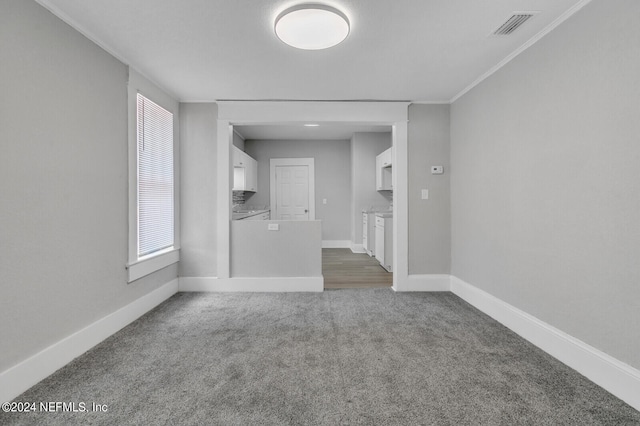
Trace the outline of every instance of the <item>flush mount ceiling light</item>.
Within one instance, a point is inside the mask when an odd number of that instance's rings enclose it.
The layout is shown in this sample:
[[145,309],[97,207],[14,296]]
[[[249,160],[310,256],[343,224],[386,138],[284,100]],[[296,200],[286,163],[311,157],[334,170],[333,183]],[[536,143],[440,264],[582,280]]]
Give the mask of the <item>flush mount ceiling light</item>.
[[339,10],[327,5],[317,4],[301,4],[287,9],[278,15],[275,21],[275,32],[279,39],[293,47],[308,50],[316,50],[325,49],[336,45],[343,41],[349,34],[350,26],[347,16]]

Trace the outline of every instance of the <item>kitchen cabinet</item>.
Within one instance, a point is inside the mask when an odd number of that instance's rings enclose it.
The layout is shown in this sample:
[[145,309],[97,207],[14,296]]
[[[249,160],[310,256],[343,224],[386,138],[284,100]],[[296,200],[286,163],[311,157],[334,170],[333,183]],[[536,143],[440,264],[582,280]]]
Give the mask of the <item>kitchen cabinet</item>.
[[363,211],[363,227],[362,231],[363,239],[363,248],[369,256],[373,257],[375,252],[375,216],[373,212]]
[[257,161],[238,148],[233,146],[232,154],[234,171],[233,191],[248,191],[257,192]]
[[362,237],[363,241],[363,248],[367,254],[369,254],[368,243],[368,213],[364,212],[362,213],[363,219]]
[[233,167],[244,167],[244,155],[245,153],[234,145],[233,147],[232,145],[232,153]]
[[392,149],[390,148],[379,154],[376,158],[376,189],[379,191],[385,190],[389,190],[389,191],[393,189],[392,174],[392,165],[393,161],[392,156]]
[[375,216],[375,258],[380,262],[381,266],[389,272],[392,272],[393,254],[393,224],[392,215],[387,213],[377,213]]
[[257,190],[257,161],[247,155],[246,156],[249,165],[245,168],[245,191],[249,191],[256,192]]

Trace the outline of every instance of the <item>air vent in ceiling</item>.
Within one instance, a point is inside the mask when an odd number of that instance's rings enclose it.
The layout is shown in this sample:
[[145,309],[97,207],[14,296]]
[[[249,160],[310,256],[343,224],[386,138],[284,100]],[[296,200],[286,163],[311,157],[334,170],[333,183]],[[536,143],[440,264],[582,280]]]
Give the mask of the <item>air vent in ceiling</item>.
[[496,30],[491,34],[496,35],[509,35],[511,34],[534,15],[536,12],[516,12],[503,24]]

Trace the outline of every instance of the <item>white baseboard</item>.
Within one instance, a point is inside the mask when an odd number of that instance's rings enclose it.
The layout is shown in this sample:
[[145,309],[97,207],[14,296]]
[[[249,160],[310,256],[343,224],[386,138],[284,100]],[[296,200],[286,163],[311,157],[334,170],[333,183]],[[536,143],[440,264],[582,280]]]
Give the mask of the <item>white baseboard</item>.
[[[0,374],[0,402],[10,401],[60,368],[169,298],[179,291],[244,292],[323,292],[323,277],[291,277],[218,279],[214,277],[183,277],[170,282],[43,350]],[[409,275],[401,291],[450,291],[493,318],[630,405],[640,411],[640,371],[526,313],[454,276],[435,275]]]
[[349,240],[323,240],[322,243],[322,248],[351,248],[351,241]]
[[408,275],[407,279],[403,282],[399,284],[399,288],[395,291],[422,291],[426,292],[449,291],[450,289],[450,275],[446,274],[414,274],[412,275]]
[[322,292],[324,289],[324,281],[323,277],[256,277],[219,279],[215,277],[180,277],[179,291],[188,292]]
[[350,247],[351,251],[354,253],[358,253],[365,254],[366,252],[366,251],[363,246],[363,244],[354,244],[352,243]]
[[0,402],[10,401],[22,393],[110,336],[123,328],[178,292],[178,278],[170,282],[123,307],[52,345],[0,374]]
[[451,276],[451,291],[459,297],[493,318],[554,357],[580,373],[612,394],[624,401],[631,406],[640,411],[640,371],[581,341],[481,290],[453,276]]

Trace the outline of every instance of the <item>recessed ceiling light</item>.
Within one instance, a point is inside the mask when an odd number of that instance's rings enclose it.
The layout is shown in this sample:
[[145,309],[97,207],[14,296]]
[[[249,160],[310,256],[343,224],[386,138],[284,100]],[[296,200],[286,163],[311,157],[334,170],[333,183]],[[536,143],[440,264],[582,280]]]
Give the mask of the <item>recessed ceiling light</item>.
[[311,123],[307,123],[309,124],[304,124],[305,127],[318,127],[319,125],[320,124]]
[[350,30],[349,20],[344,13],[330,6],[319,4],[301,4],[287,9],[278,15],[275,21],[275,33],[285,43],[296,48],[308,50],[316,50],[325,49],[336,45],[343,41],[348,35]]

